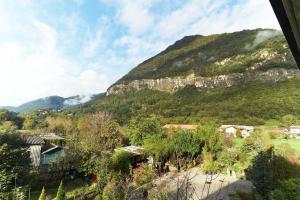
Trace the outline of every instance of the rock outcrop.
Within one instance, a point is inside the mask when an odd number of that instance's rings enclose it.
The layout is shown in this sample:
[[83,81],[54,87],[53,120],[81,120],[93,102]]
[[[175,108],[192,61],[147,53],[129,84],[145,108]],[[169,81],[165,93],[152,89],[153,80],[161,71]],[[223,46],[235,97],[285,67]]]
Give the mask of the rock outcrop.
[[196,76],[193,74],[183,77],[184,76],[173,77],[171,78],[169,77],[157,79],[150,79],[134,80],[126,84],[118,84],[111,87],[107,90],[107,95],[113,95],[122,93],[128,91],[137,91],[145,88],[155,90],[167,92],[171,93],[175,92],[179,89],[183,88],[187,86],[194,86],[199,89],[206,90],[215,88],[228,87],[240,84],[244,82],[256,81],[265,82],[276,82],[300,76],[300,71],[296,69],[275,68],[267,71],[248,71],[244,73],[234,73],[227,75],[222,75],[207,77]]

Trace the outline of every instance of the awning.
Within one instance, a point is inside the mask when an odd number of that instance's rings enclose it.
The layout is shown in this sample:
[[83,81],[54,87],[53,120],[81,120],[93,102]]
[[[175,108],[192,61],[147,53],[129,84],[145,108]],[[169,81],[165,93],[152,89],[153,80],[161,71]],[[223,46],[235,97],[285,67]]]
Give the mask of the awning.
[[286,38],[293,55],[297,63],[299,68],[300,68],[300,0],[270,0],[270,2],[272,6],[280,25],[284,34]]

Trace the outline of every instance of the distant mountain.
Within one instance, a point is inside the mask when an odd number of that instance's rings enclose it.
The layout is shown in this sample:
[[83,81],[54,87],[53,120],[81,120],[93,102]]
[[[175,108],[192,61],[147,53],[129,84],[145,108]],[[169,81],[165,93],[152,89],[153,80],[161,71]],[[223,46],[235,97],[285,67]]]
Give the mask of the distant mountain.
[[100,94],[89,96],[81,96],[79,95],[66,98],[58,96],[51,96],[34,100],[23,104],[17,107],[7,106],[1,107],[3,108],[11,111],[20,113],[23,112],[29,112],[41,109],[62,109],[74,107],[87,102],[91,100],[94,100],[101,97],[101,96],[105,96],[105,93],[100,93]]

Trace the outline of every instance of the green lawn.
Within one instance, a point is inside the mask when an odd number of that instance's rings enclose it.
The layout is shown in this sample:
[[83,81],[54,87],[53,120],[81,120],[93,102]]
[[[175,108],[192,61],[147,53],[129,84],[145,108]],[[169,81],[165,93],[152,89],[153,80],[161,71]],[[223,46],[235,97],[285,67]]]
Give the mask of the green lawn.
[[[298,154],[300,155],[300,139],[273,139],[271,140],[273,144],[274,144],[276,148],[277,147],[282,144],[286,143],[290,145],[297,153]],[[233,141],[234,146],[238,148],[242,146],[244,139],[240,138],[235,138]]]
[[275,147],[281,145],[279,144],[288,143],[300,156],[300,139],[273,139],[272,141],[275,146]]

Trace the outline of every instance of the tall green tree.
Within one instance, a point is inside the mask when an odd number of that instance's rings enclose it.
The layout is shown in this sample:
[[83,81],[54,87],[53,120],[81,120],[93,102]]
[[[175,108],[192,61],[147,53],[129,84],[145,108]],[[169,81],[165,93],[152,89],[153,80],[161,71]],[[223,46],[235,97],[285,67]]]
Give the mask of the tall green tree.
[[279,186],[280,186],[280,182],[292,178],[300,178],[300,166],[296,163],[292,163],[286,158],[276,154],[276,153],[272,147],[264,151],[259,152],[253,160],[253,164],[246,170],[246,177],[253,182],[254,186],[256,187],[256,191],[265,199],[270,199],[270,192]]
[[162,136],[164,132],[162,127],[162,123],[160,119],[160,118],[155,115],[151,115],[150,117],[136,117],[131,119],[129,124],[128,129],[130,140],[131,143],[137,145],[142,145],[144,144],[144,140],[153,136]]
[[279,187],[275,189],[275,190],[271,192],[271,200],[300,200],[300,179],[294,178],[296,179],[289,179],[281,182]]
[[71,145],[75,150],[78,154],[78,159],[79,161],[78,166],[80,170],[88,174],[98,174],[99,172],[102,160],[106,155],[109,152],[113,152],[115,148],[121,145],[122,137],[123,137],[118,123],[113,120],[112,116],[108,113],[103,112],[99,112],[94,114],[89,114],[83,117],[79,120],[78,127],[79,131],[76,142],[76,145]]
[[61,181],[57,192],[55,200],[67,200],[66,194],[64,190],[63,181]]
[[43,186],[41,193],[39,197],[39,200],[46,200],[46,194],[45,189]]

